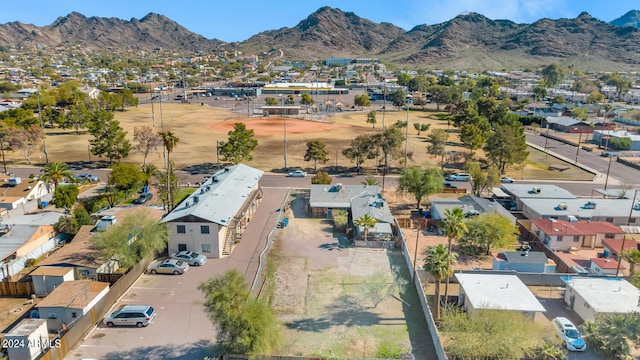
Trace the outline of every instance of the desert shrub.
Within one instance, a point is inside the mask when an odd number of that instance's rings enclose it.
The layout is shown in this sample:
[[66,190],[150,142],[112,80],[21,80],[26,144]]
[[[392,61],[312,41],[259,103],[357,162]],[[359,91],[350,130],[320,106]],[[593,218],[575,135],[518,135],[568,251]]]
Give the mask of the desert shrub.
[[345,232],[347,227],[348,221],[348,211],[339,209],[340,210],[333,210],[332,213],[332,217],[333,223],[335,230],[341,232]]

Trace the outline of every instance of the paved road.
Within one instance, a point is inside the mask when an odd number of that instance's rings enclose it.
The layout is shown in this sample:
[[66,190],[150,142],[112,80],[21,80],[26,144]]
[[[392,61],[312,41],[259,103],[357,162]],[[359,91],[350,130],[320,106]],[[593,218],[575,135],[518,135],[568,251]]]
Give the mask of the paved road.
[[178,276],[170,275],[142,275],[113,308],[128,304],[149,304],[157,310],[158,314],[155,323],[145,328],[131,328],[127,327],[109,328],[101,323],[77,346],[64,359],[74,359],[91,358],[107,360],[124,359],[202,359],[209,354],[207,347],[211,346],[210,341],[215,338],[216,332],[202,305],[204,299],[202,294],[197,288],[200,283],[229,269],[235,268],[245,275],[248,283],[252,282],[258,268],[258,258],[266,243],[267,235],[275,226],[279,211],[288,193],[286,188],[264,190],[264,197],[255,215],[249,224],[241,242],[235,248],[231,256],[221,259],[210,259],[204,266],[191,268],[186,274]]
[[[578,162],[596,170],[602,174],[606,174],[610,163],[609,177],[620,180],[624,184],[631,186],[637,186],[640,182],[640,171],[615,162],[615,158],[602,157],[599,151],[588,152],[581,149],[578,154]],[[559,154],[571,160],[575,160],[577,147],[551,139],[547,139],[546,137],[539,135],[527,133],[526,136],[528,142],[544,147],[546,141],[547,148],[551,151]]]

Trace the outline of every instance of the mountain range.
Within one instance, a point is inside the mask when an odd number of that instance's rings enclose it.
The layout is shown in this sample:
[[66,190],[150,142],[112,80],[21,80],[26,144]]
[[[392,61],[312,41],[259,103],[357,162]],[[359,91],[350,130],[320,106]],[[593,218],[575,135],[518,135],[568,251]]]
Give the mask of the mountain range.
[[407,31],[390,23],[376,23],[336,8],[322,7],[295,26],[261,32],[242,42],[227,43],[216,39],[208,39],[192,32],[165,16],[151,13],[140,19],[123,20],[115,18],[87,17],[76,12],[57,19],[50,25],[40,27],[15,21],[0,25],[0,46],[18,46],[32,48],[38,44],[53,46],[78,43],[92,49],[136,49],[149,50],[157,48],[172,51],[231,49],[257,54],[265,53],[280,48],[287,60],[323,60],[329,57],[375,57],[395,65],[419,68],[465,69],[476,70],[521,69],[556,62],[581,70],[611,71],[640,70],[640,11],[633,10],[610,23],[601,21],[584,12],[574,19],[542,19],[530,24],[520,24],[507,20],[492,20],[478,13],[463,14],[443,23],[431,25],[419,25]]

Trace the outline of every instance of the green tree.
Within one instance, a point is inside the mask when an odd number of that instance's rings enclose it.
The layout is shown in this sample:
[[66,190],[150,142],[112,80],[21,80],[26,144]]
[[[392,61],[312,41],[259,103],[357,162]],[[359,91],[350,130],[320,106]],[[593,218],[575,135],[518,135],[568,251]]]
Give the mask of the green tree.
[[95,111],[87,126],[93,138],[89,140],[92,155],[105,156],[111,163],[115,159],[120,160],[127,157],[131,148],[131,144],[126,138],[126,133],[115,118],[112,113],[102,110]]
[[563,79],[565,73],[565,69],[564,69],[557,63],[553,63],[548,65],[541,70],[541,75],[545,81],[545,85],[550,86],[548,87],[553,87],[560,83]]
[[447,135],[444,129],[433,129],[428,136],[431,144],[427,148],[427,152],[431,155],[436,157],[440,157],[440,164],[442,168],[444,165],[445,146],[447,138]]
[[41,170],[39,179],[47,184],[53,184],[53,188],[57,188],[59,183],[65,180],[69,180],[74,179],[74,175],[66,163],[50,162],[52,163],[45,164]]
[[403,170],[400,177],[397,191],[401,194],[410,194],[414,196],[417,202],[416,208],[420,207],[423,198],[442,191],[444,187],[444,178],[441,170],[436,168],[430,168],[425,171],[419,166],[410,166]]
[[587,120],[589,116],[588,114],[588,110],[586,108],[580,107],[575,107],[571,109],[571,116],[577,119],[579,119],[583,121]]
[[631,343],[636,348],[640,347],[640,313],[634,312],[633,313],[606,315],[597,316],[595,320],[588,321],[584,324],[585,338],[588,345],[606,359],[629,359],[631,356]]
[[489,255],[492,248],[508,248],[516,245],[519,232],[517,227],[505,217],[497,213],[489,213],[466,220],[467,231],[458,241],[459,248],[465,253],[473,255]]
[[332,179],[329,175],[328,172],[319,171],[315,176],[311,178],[311,183],[314,184],[327,184],[327,185],[332,183]]
[[475,161],[470,161],[465,164],[465,169],[471,176],[471,189],[474,196],[481,196],[486,191],[500,182],[500,176],[496,166],[490,166],[485,169],[482,168],[479,162]]
[[155,165],[151,164],[146,164],[148,165],[142,165],[140,169],[143,175],[144,180],[143,180],[145,185],[147,186],[151,185],[151,180],[153,177],[158,175],[158,169]]
[[366,242],[367,241],[367,237],[369,230],[375,227],[377,223],[377,220],[370,215],[366,214],[354,220],[354,225],[355,225],[363,232],[364,236],[364,241]]
[[632,249],[630,250],[626,250],[621,253],[621,258],[627,262],[629,264],[630,276],[632,279],[635,275],[635,269],[637,264],[640,264],[640,250],[636,249]]
[[118,163],[110,166],[111,170],[109,177],[108,183],[119,191],[123,191],[127,198],[128,193],[140,187],[144,182],[145,178],[145,174],[142,172],[140,167],[131,163]]
[[253,159],[251,152],[257,147],[258,143],[253,129],[247,129],[244,123],[234,123],[234,130],[228,132],[228,142],[222,142],[220,146],[220,153],[224,161],[236,164],[246,161],[250,161]]
[[261,300],[251,298],[251,291],[245,281],[245,277],[236,270],[232,269],[217,277],[208,280],[200,284],[199,288],[203,293],[205,297],[204,307],[210,318],[217,327],[217,340],[223,354],[257,354],[264,355],[279,347],[282,340],[282,331],[275,312],[268,304]]
[[602,78],[606,85],[614,86],[616,89],[617,99],[621,99],[622,95],[623,95],[631,88],[632,82],[624,77],[620,73],[616,72],[611,74],[607,74],[604,76]]
[[476,151],[481,148],[484,144],[486,140],[486,132],[479,127],[475,124],[471,123],[466,123],[460,127],[460,140],[464,147],[468,148],[471,152],[471,157],[473,157]]
[[270,106],[274,106],[278,105],[278,102],[276,98],[271,97],[267,97],[266,99],[265,97],[265,105]]
[[358,106],[362,109],[371,105],[371,102],[368,95],[367,94],[363,94],[361,95],[356,95],[354,98],[354,102],[355,106]]
[[397,84],[401,86],[406,86],[412,78],[412,76],[406,73],[399,73],[397,77]]
[[416,131],[417,131],[417,135],[419,136],[421,132],[427,131],[429,129],[431,124],[425,124],[415,123],[414,121],[413,125]]
[[608,143],[608,146],[615,149],[623,150],[627,150],[631,148],[632,142],[632,141],[630,137],[622,137],[620,138],[611,138]]
[[140,261],[144,259],[149,260],[156,257],[158,253],[166,249],[166,245],[168,237],[166,225],[160,223],[160,219],[154,218],[149,211],[140,210],[125,216],[122,222],[108,227],[106,231],[97,233],[90,239],[105,259],[113,258],[118,260],[120,266],[125,267],[135,266]]
[[442,244],[428,248],[426,257],[423,268],[428,273],[434,278],[435,285],[434,316],[435,320],[440,318],[440,305],[441,301],[440,290],[440,285],[442,280],[447,278],[453,274],[453,269],[447,264],[456,264],[457,253],[449,253],[446,246]]
[[[465,235],[468,229],[464,222],[465,218],[463,210],[458,207],[453,207],[455,208],[445,210],[444,219],[439,224],[440,229],[443,230],[445,236],[448,238],[447,253],[451,255],[453,241],[457,241]],[[446,277],[444,299],[445,305],[448,301],[448,288],[450,277]],[[451,264],[448,260],[447,265],[447,274],[451,269]]]
[[69,129],[71,128],[75,129],[77,135],[79,133],[79,129],[86,127],[88,120],[91,116],[91,114],[84,103],[82,103],[70,107],[68,112],[64,115],[63,120],[60,124],[60,127],[64,129]]
[[542,85],[539,85],[533,88],[533,94],[536,95],[537,99],[537,102],[541,102],[546,98],[547,94],[547,90],[546,86]]
[[406,94],[403,90],[399,89],[396,90],[396,91],[392,93],[391,98],[392,103],[394,106],[401,107],[406,105]]
[[501,174],[504,173],[506,165],[523,163],[528,156],[527,146],[522,125],[518,123],[514,124],[505,124],[497,125],[495,129],[489,136],[484,146],[484,150],[488,158],[498,169]]
[[66,234],[71,237],[74,236],[82,225],[93,225],[94,223],[85,207],[81,205],[79,205],[74,208],[72,216],[62,216],[54,225],[54,227],[57,232]]
[[[167,167],[166,171],[167,177],[174,173],[172,168],[173,164],[170,157],[172,151],[176,147],[180,140],[172,131],[166,131],[159,134],[163,145],[167,153]],[[166,187],[167,185],[166,192],[166,198],[165,198],[168,209],[173,209],[174,203],[174,199],[175,193],[177,189],[172,186],[172,182],[168,179],[165,183]]]
[[56,186],[53,196],[53,203],[57,208],[71,209],[77,200],[79,193],[79,187],[75,184],[70,184],[68,185],[60,186]]
[[397,122],[396,124],[385,129],[380,133],[378,133],[373,136],[373,140],[379,150],[378,152],[383,156],[384,171],[386,174],[388,167],[388,162],[391,157],[398,157],[401,144],[404,142],[405,138],[400,129]]
[[307,93],[303,93],[301,96],[300,103],[307,106],[315,104],[315,102],[311,96]]
[[363,182],[362,183],[363,185],[372,186],[379,185],[379,183],[377,179],[373,176],[367,176]]
[[375,110],[371,110],[367,115],[367,119],[366,122],[373,125],[372,126],[374,129],[377,121],[376,118],[376,112]]
[[307,143],[307,150],[304,156],[304,161],[309,161],[314,160],[314,173],[317,169],[317,161],[320,161],[322,163],[326,163],[328,160],[328,152],[326,148],[326,143],[318,140],[314,140],[316,141],[311,141]]
[[348,159],[355,162],[357,171],[357,173],[360,173],[361,166],[366,159],[374,159],[377,155],[377,149],[376,144],[374,140],[374,136],[370,134],[364,134],[358,136],[350,142],[350,147],[343,149],[342,154]]

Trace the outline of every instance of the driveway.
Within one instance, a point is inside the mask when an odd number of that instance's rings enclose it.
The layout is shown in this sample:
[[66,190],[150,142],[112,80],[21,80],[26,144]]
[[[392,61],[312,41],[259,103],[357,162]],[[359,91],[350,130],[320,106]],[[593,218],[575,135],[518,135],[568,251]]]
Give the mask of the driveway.
[[101,323],[78,345],[67,355],[65,359],[95,358],[100,359],[202,359],[209,354],[209,349],[216,335],[216,331],[202,305],[204,298],[202,294],[197,288],[199,284],[211,277],[224,273],[228,269],[236,268],[247,277],[247,283],[251,283],[256,275],[259,254],[265,248],[267,235],[275,226],[280,209],[288,194],[288,188],[263,188],[264,197],[253,219],[249,224],[241,242],[235,248],[231,256],[221,259],[211,259],[202,267],[192,267],[183,275],[142,275],[115,305],[113,309],[132,304],[148,304],[154,307],[158,314],[154,323],[145,328],[123,327],[109,328]]

